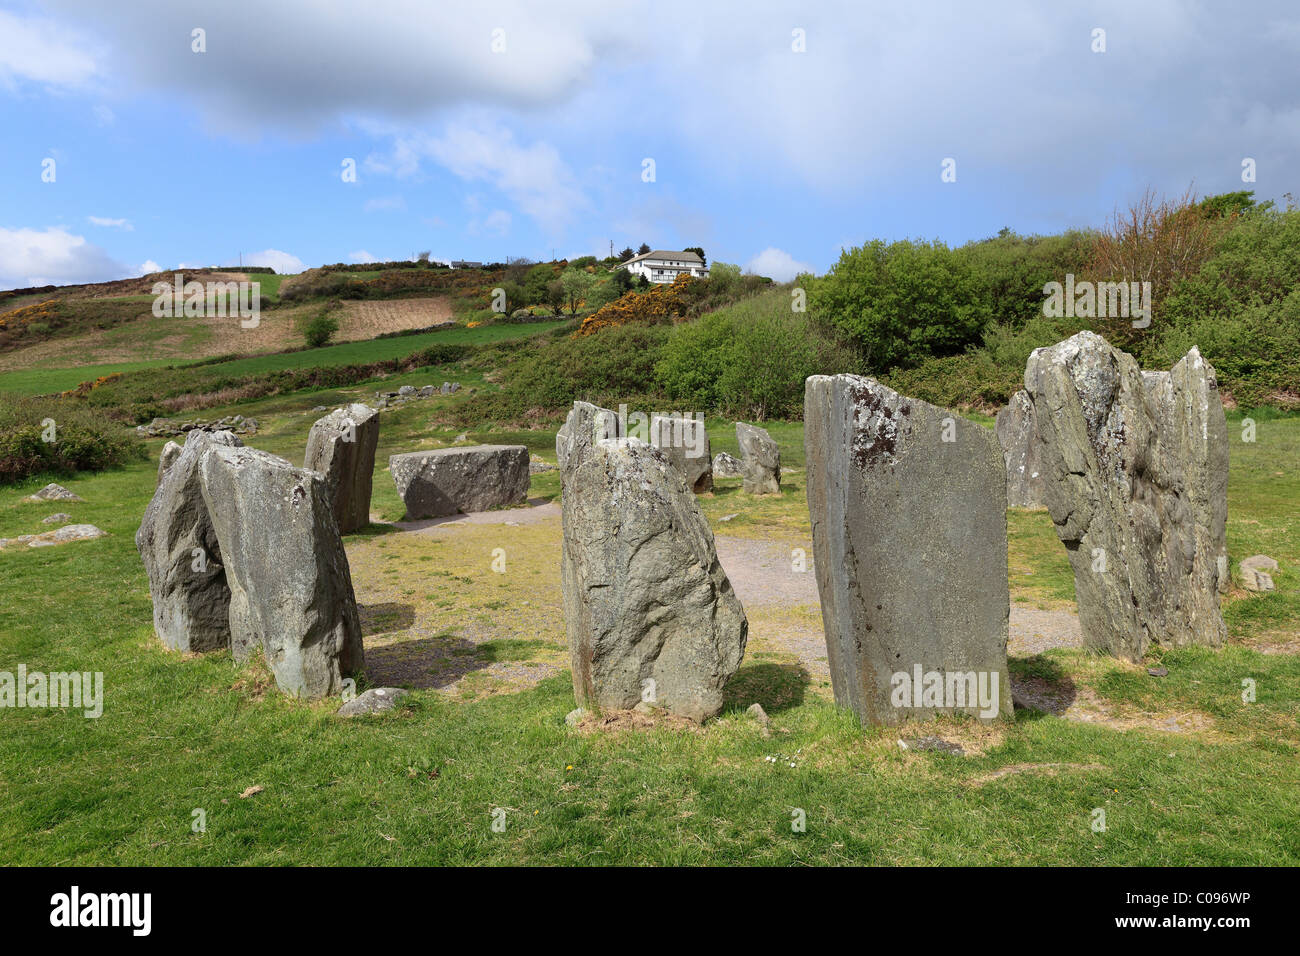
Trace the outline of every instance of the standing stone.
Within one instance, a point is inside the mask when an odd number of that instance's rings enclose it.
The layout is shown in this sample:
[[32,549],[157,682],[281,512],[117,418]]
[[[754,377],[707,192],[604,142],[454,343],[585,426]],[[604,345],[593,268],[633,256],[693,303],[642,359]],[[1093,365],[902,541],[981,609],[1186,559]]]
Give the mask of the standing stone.
[[526,503],[529,484],[529,455],[525,445],[475,445],[393,455],[390,459],[390,472],[405,506],[407,520],[484,511],[494,508]]
[[566,422],[558,431],[556,437],[557,462],[561,470],[565,469],[570,457],[581,457],[594,441],[623,437],[622,426],[616,413],[584,401],[575,401],[566,418]]
[[760,427],[736,422],[736,434],[743,460],[742,489],[746,493],[756,495],[780,493],[780,458],[779,447],[766,430]]
[[1221,645],[1226,633],[1218,602],[1218,578],[1227,571],[1224,538],[1228,460],[1227,429],[1214,371],[1194,347],[1169,373],[1142,373],[1134,359],[1092,332],[1082,332],[1054,346],[1035,350],[1027,365],[1024,382],[1036,409],[1046,504],[1074,569],[1076,596],[1085,642],[1094,649],[1137,661],[1153,643],[1166,646]]
[[1033,403],[1023,389],[1013,395],[1008,405],[997,413],[995,432],[1003,450],[1007,473],[1007,497],[1009,507],[1043,508],[1043,478],[1039,464],[1038,438]]
[[379,415],[365,404],[354,403],[334,411],[314,423],[308,437],[304,467],[324,474],[329,485],[333,509],[340,533],[346,534],[368,526],[375,455],[379,433]]
[[712,533],[680,473],[653,447],[636,439],[597,440],[570,460],[564,472],[562,587],[575,693],[579,706],[630,710],[643,700],[698,722],[717,714],[723,705],[723,687],[740,666],[747,638],[747,620],[717,557]]
[[817,580],[835,701],[853,710],[864,724],[893,725],[910,718],[962,712],[988,719],[1013,711],[1006,659],[1009,607],[1006,522],[1006,470],[1001,450],[992,431],[948,411],[900,395],[871,379],[853,375],[808,377],[804,413],[808,496]]
[[163,448],[160,455],[156,484],[160,484],[166,472],[175,462],[180,457],[182,450],[182,446],[173,441],[168,441]]
[[221,546],[231,593],[229,616],[232,654],[241,661],[260,647],[279,687],[289,695],[318,698],[341,692],[343,678],[358,673],[364,665],[362,636],[347,559],[333,514],[328,485],[320,473],[295,467],[281,458],[255,449],[213,446],[201,458],[202,492]]
[[654,415],[650,424],[650,443],[660,451],[682,474],[687,487],[697,494],[712,492],[713,478],[710,441],[702,419],[677,415],[667,416]]
[[227,431],[215,432],[189,431],[184,448],[162,475],[134,539],[149,578],[155,631],[166,647],[185,652],[204,652],[230,647],[229,603],[230,591],[221,550],[201,487],[200,459],[209,447],[242,447],[242,440]]
[[725,452],[720,452],[712,460],[712,470],[715,477],[728,478],[741,477],[743,473],[743,462]]

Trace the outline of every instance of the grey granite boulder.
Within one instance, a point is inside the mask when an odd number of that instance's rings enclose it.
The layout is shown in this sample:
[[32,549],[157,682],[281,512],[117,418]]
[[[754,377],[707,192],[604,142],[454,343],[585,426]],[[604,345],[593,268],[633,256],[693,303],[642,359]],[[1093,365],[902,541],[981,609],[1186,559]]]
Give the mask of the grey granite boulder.
[[565,424],[558,430],[556,437],[557,462],[560,469],[564,470],[571,456],[580,456],[596,440],[623,437],[622,426],[616,413],[584,401],[575,401],[566,418]]
[[1241,561],[1239,566],[1245,590],[1260,592],[1271,591],[1276,588],[1270,572],[1278,570],[1278,562],[1274,559],[1264,555],[1253,555]]
[[1142,373],[1134,359],[1092,332],[1082,332],[1054,346],[1035,350],[1026,365],[1025,386],[1034,404],[1039,432],[1045,502],[1073,567],[1077,602],[1085,642],[1093,649],[1136,661],[1155,643],[1162,646],[1221,645],[1226,633],[1218,602],[1218,578],[1227,571],[1224,539],[1228,453],[1226,424],[1213,369],[1194,347],[1169,373]]
[[350,717],[365,714],[381,713],[394,709],[397,703],[410,694],[402,688],[382,687],[367,690],[353,699],[342,704],[336,712],[337,716]]
[[180,456],[182,450],[182,446],[173,441],[168,441],[161,450],[157,475],[157,484],[161,482],[168,469],[173,465]]
[[34,501],[64,500],[71,501],[84,501],[82,498],[57,483],[50,483],[26,498],[27,500]]
[[255,449],[215,446],[206,450],[200,461],[202,493],[220,544],[231,593],[229,614],[232,654],[241,661],[260,648],[279,686],[285,693],[306,698],[318,698],[341,692],[343,679],[360,671],[364,663],[361,629],[346,556],[334,516],[327,484],[321,473],[295,467],[281,458]]
[[720,712],[724,687],[741,664],[747,637],[747,619],[718,560],[711,531],[680,473],[654,447],[635,439],[607,439],[590,444],[564,472],[562,590],[575,693],[579,706],[630,710],[644,700],[675,714],[700,722]]
[[304,467],[322,473],[329,484],[333,509],[340,533],[346,534],[368,526],[375,455],[379,434],[379,414],[364,404],[353,403],[333,411],[315,422],[310,431],[306,448]]
[[743,461],[725,452],[721,452],[714,457],[712,463],[712,470],[715,477],[726,478],[743,477]]
[[166,647],[184,652],[204,652],[230,647],[229,601],[230,591],[219,542],[202,491],[200,464],[203,453],[213,447],[241,447],[243,442],[229,431],[211,432],[196,430],[189,432],[183,450],[163,473],[134,540],[149,578],[155,632]]
[[743,461],[742,480],[742,491],[756,495],[780,493],[780,458],[779,447],[766,430],[757,426],[736,422],[736,433]]
[[702,419],[677,415],[667,416],[654,415],[650,424],[650,444],[659,449],[669,462],[681,472],[687,486],[696,494],[712,492],[713,478],[710,441]]
[[1038,438],[1033,404],[1026,392],[1021,389],[1013,395],[1007,406],[997,413],[995,431],[1003,451],[1007,473],[1007,489],[1008,507],[1043,508],[1043,478],[1039,464]]
[[398,492],[406,507],[406,518],[417,519],[484,511],[494,508],[526,503],[529,484],[529,455],[525,445],[475,445],[393,455],[390,459],[390,471]]
[[853,710],[864,724],[891,725],[940,713],[969,713],[986,720],[1013,712],[1006,658],[1009,610],[1006,521],[1006,471],[1001,449],[992,431],[946,410],[902,396],[871,379],[853,375],[810,376],[805,383],[805,449],[815,568],[833,689],[837,703]]

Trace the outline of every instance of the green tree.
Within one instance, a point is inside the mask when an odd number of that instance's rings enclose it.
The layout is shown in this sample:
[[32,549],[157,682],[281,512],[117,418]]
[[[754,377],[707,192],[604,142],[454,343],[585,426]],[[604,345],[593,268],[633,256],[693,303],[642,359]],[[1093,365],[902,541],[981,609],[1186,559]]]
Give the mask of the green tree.
[[987,290],[980,275],[961,257],[941,242],[905,241],[890,243],[877,240],[842,253],[838,262],[824,278],[810,282],[810,303],[816,314],[857,344],[869,369],[879,372],[918,364],[928,356],[957,354],[978,341],[990,315]]
[[566,304],[571,315],[575,314],[579,303],[586,299],[594,289],[596,282],[596,277],[580,269],[571,268],[565,270],[560,279]]

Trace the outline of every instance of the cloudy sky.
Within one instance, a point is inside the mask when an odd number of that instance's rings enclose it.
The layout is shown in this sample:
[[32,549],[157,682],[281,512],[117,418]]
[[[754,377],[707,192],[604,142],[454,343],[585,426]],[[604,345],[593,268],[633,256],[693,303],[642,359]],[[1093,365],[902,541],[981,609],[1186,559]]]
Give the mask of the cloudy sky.
[[[325,263],[409,258],[426,249],[437,258],[495,259],[601,254],[646,242],[657,248],[704,247],[709,257],[784,279],[801,269],[825,271],[843,248],[871,238],[939,238],[954,244],[999,231],[1045,232],[1098,223],[1148,186],[1169,194],[1254,188],[1262,199],[1300,192],[1300,4],[1155,0],[1087,3],[853,2],[431,2],[416,0],[223,0],[214,3],[167,0],[0,0],[0,287],[98,280],[191,265],[268,264],[282,271]],[[1241,184],[1245,159],[1254,160],[1257,182]]]

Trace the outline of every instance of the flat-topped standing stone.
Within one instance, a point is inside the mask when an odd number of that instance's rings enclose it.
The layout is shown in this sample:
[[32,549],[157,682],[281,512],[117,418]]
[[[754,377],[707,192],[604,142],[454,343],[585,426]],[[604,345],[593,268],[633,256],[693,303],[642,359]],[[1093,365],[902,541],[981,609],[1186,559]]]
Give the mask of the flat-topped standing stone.
[[1194,348],[1168,373],[1142,373],[1134,359],[1092,332],[1082,332],[1054,346],[1035,350],[1027,364],[1024,381],[1035,407],[1045,483],[1045,502],[1074,569],[1076,596],[1085,642],[1094,649],[1135,660],[1145,655],[1149,646],[1220,645],[1226,636],[1217,596],[1220,573],[1226,573],[1224,541],[1228,455],[1226,424],[1213,369]]
[[1038,438],[1033,403],[1023,389],[1013,395],[1008,405],[997,413],[995,431],[1003,450],[1007,473],[1007,496],[1009,507],[1043,508],[1043,478],[1039,464]]
[[808,495],[816,573],[834,695],[838,704],[851,708],[865,724],[892,724],[941,712],[966,712],[987,719],[1013,711],[1006,661],[1009,607],[1006,524],[1006,471],[1001,450],[993,432],[946,410],[904,397],[870,379],[852,375],[812,376],[806,380],[804,416]]
[[596,440],[623,437],[620,421],[616,413],[584,401],[575,401],[566,418],[565,424],[558,430],[556,437],[556,450],[558,467],[563,471],[572,455],[580,455]]
[[579,706],[629,710],[644,701],[701,722],[721,710],[724,686],[740,666],[747,638],[747,619],[716,556],[713,535],[680,473],[653,447],[635,439],[616,439],[594,442],[564,470],[562,587],[575,693]]
[[379,434],[379,414],[364,404],[354,403],[333,411],[314,423],[308,437],[304,467],[324,474],[330,487],[335,517],[340,532],[345,534],[368,526],[375,455]]
[[654,415],[650,424],[650,444],[657,448],[682,474],[687,487],[697,494],[712,492],[713,483],[712,464],[710,441],[703,421],[692,417]]
[[742,491],[755,495],[780,493],[780,458],[779,447],[766,430],[746,423],[736,422],[736,434],[743,460],[742,479]]
[[341,692],[343,679],[360,671],[364,665],[362,635],[345,551],[335,522],[327,483],[320,473],[295,467],[281,458],[249,448],[211,447],[203,454],[200,465],[203,494],[221,547],[231,592],[229,616],[232,654],[241,661],[260,647],[280,689],[294,696],[317,698]]
[[398,492],[405,504],[407,519],[428,518],[483,511],[498,507],[526,503],[529,484],[529,455],[525,445],[475,445],[393,455],[390,459],[390,470]]
[[230,590],[221,550],[201,487],[200,461],[204,452],[211,447],[241,447],[243,442],[229,431],[211,432],[196,430],[187,434],[185,446],[161,475],[156,491],[146,510],[135,540],[150,582],[155,631],[165,646],[178,651],[203,652],[230,647]]

